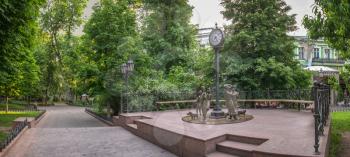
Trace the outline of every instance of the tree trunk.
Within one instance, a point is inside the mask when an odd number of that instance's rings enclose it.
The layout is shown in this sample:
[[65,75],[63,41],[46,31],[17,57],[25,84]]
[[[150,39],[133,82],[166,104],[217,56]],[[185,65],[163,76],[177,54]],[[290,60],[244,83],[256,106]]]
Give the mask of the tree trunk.
[[109,102],[107,105],[107,117],[110,118],[111,118],[111,106]]
[[27,96],[27,105],[30,106],[31,105],[30,102],[30,96]]
[[7,114],[9,109],[8,102],[8,96],[6,96],[6,112]]
[[48,91],[47,88],[45,92],[44,105],[47,106],[47,105],[48,99],[47,101],[48,97]]

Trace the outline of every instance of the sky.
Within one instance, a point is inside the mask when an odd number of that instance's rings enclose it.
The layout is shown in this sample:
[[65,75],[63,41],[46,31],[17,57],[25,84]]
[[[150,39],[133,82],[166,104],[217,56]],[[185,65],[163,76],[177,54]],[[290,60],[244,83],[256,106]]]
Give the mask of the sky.
[[[192,20],[190,21],[194,24],[198,24],[200,28],[213,27],[217,22],[220,27],[225,24],[229,24],[229,22],[225,20],[220,12],[224,9],[220,4],[220,0],[189,0],[190,5],[194,6]],[[302,18],[307,14],[312,16],[312,6],[315,0],[285,0],[287,4],[292,7],[290,14],[297,14],[296,20],[297,22],[298,30],[294,32],[288,33],[291,35],[300,36],[304,36],[307,34],[305,28],[302,27]],[[84,13],[84,18],[87,19],[92,13],[92,6],[99,0],[89,0],[87,7]],[[77,35],[82,33],[82,27],[76,31]]]

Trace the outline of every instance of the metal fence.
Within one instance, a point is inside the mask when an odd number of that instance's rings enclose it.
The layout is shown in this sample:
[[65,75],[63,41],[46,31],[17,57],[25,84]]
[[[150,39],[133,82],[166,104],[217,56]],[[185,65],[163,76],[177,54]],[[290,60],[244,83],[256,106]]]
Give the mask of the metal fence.
[[28,124],[27,118],[24,122],[21,122],[19,123],[12,129],[11,130],[7,136],[7,138],[1,143],[0,144],[0,152],[2,152],[2,150],[6,148],[18,135]]
[[[32,108],[34,109],[9,109],[8,112],[30,112],[43,111],[43,110],[36,109]],[[1,112],[5,112],[7,111],[3,109],[1,110],[0,111]]]
[[344,106],[337,106],[335,107],[331,107],[330,110],[332,112],[350,112],[350,107]]
[[314,103],[314,122],[315,128],[314,126],[315,132],[315,142],[314,146],[315,150],[315,154],[320,154],[319,149],[320,144],[319,146],[320,137],[324,135],[324,128],[327,124],[328,119],[330,111],[330,95],[331,89],[330,91],[330,86],[323,84],[319,83],[315,83],[312,89],[313,93]]
[[239,92],[240,96],[240,99],[280,99],[299,100],[312,100],[311,93],[311,89],[300,89],[282,90],[271,90],[268,89],[264,90],[257,90],[241,91]]
[[[156,111],[194,108],[194,103],[197,96],[196,92],[190,92],[165,92],[161,93],[157,92],[151,93],[130,93],[122,95],[121,108],[122,113],[139,112]],[[271,90],[268,89],[264,90],[259,90],[239,91],[239,99],[243,100],[246,99],[277,99],[300,100],[313,100],[312,98],[311,89],[302,89],[280,90]],[[220,100],[224,100],[224,91],[219,92]],[[212,100],[216,99],[213,90],[212,93]],[[242,106],[246,106],[246,104],[242,104]]]

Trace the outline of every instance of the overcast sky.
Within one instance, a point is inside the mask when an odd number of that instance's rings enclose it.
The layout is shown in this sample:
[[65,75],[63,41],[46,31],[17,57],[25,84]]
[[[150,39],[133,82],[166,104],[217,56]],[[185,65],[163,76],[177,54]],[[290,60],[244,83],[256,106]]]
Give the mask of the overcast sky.
[[[190,5],[194,6],[193,15],[192,19],[191,20],[193,24],[198,24],[200,28],[210,27],[214,26],[216,22],[221,26],[228,23],[228,22],[224,20],[223,16],[219,12],[223,10],[223,8],[220,4],[220,0],[189,0]],[[302,26],[302,18],[307,14],[311,15],[312,13],[312,7],[314,0],[285,0],[289,6],[290,5],[292,7],[291,14],[297,14],[297,21],[299,29],[291,34],[294,35],[300,36],[302,35],[306,35],[306,31]],[[84,17],[88,17],[91,15],[92,11],[92,6],[99,0],[89,0],[89,2],[85,11],[84,16]],[[79,34],[81,33],[81,28],[76,32]]]

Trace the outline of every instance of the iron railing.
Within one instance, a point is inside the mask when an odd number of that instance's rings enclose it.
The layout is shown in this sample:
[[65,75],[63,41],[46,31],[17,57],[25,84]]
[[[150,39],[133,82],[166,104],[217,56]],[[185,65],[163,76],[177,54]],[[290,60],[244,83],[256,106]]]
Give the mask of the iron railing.
[[350,107],[346,106],[338,106],[334,107],[331,107],[330,111],[333,112],[349,112],[350,111]]
[[319,63],[329,63],[340,64],[344,64],[345,62],[345,60],[341,59],[335,59],[321,58],[314,58],[313,57],[312,62]]
[[312,100],[311,94],[311,90],[309,89],[300,89],[282,90],[271,90],[267,89],[265,90],[257,90],[241,91],[239,92],[240,96],[240,99],[280,99],[299,100]]
[[[122,113],[139,112],[157,111],[179,109],[185,109],[194,108],[194,102],[197,96],[196,92],[190,92],[173,92],[172,93],[166,92],[161,93],[157,92],[151,93],[134,93],[122,94],[121,109]],[[277,99],[300,100],[313,100],[311,94],[311,89],[302,89],[280,90],[271,90],[268,89],[264,90],[259,90],[239,91],[239,99]],[[224,94],[222,90],[219,94],[220,100],[224,100]],[[216,100],[214,92],[210,92],[212,93],[212,100]],[[247,106],[245,105],[250,103],[244,102],[243,106]]]
[[25,121],[19,123],[12,129],[11,130],[7,136],[7,138],[3,141],[2,142],[1,144],[0,142],[0,152],[6,148],[21,132],[28,124],[28,122],[26,118]]
[[330,86],[323,84],[319,83],[315,83],[313,89],[312,87],[313,92],[314,104],[314,122],[315,128],[314,126],[315,132],[315,142],[314,146],[315,150],[315,154],[320,154],[319,149],[320,143],[319,145],[320,139],[320,137],[324,135],[324,128],[327,124],[328,119],[330,111]]

